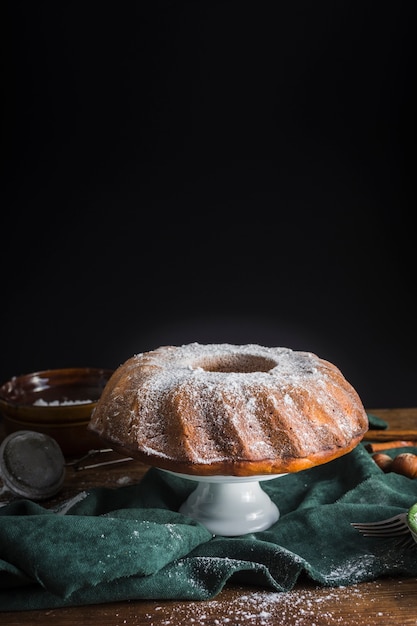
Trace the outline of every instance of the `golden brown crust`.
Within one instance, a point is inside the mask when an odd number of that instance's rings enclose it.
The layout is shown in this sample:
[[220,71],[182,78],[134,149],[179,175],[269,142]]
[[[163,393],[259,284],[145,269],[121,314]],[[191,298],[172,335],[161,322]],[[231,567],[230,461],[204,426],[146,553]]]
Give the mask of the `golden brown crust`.
[[333,460],[351,451],[360,441],[368,428],[368,419],[358,395],[336,366],[310,353],[298,352],[283,348],[267,348],[255,345],[235,346],[228,344],[191,344],[180,347],[168,346],[130,358],[116,370],[106,387],[88,426],[116,450],[162,469],[197,476],[217,475],[246,476],[295,472]]
[[134,448],[118,444],[113,444],[113,449],[123,455],[129,456],[147,465],[151,465],[180,474],[186,474],[194,476],[233,476],[246,477],[268,475],[275,475],[298,472],[336,459],[353,450],[360,442],[363,436],[361,435],[352,440],[350,444],[342,448],[322,451],[312,455],[308,458],[276,459],[265,459],[261,461],[236,460],[232,459],[207,464],[187,463],[172,459],[158,458],[156,463],[155,458]]

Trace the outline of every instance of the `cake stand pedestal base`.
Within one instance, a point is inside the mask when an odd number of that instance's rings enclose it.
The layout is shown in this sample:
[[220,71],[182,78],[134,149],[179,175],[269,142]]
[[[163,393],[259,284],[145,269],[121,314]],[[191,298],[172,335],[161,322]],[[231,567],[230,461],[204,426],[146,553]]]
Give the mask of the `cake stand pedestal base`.
[[229,536],[236,536],[268,529],[279,519],[279,510],[261,486],[259,482],[276,478],[286,474],[245,477],[223,476],[194,476],[182,474],[175,474],[184,478],[199,482],[196,488],[178,510],[183,514],[201,523],[211,532],[216,535]]

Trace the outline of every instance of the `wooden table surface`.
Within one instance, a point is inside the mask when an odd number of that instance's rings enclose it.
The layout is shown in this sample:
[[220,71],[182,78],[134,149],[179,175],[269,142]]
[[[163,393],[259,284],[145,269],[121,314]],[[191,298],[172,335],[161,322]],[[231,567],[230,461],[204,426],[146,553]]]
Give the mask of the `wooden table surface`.
[[[207,601],[130,601],[59,609],[13,612],[0,612],[0,625],[11,626],[30,626],[50,624],[57,626],[218,626],[277,626],[282,623],[288,626],[308,626],[345,625],[359,626],[390,625],[400,626],[417,625],[417,578],[382,578],[372,582],[358,584],[346,587],[323,588],[306,581],[299,583],[289,592],[279,593],[263,588],[228,584],[214,599]],[[71,466],[67,467],[65,485],[58,495],[43,506],[54,506],[83,490],[97,486],[115,488],[128,483],[139,481],[148,468],[137,461],[123,461],[112,465],[103,465],[77,471]],[[371,409],[370,412],[386,420],[398,439],[398,433],[406,433],[417,428],[417,408],[403,409]],[[115,459],[121,459],[120,455],[103,453],[93,460],[87,460],[88,465]],[[0,488],[0,504],[12,499],[10,492]],[[374,438],[367,434],[366,439]]]

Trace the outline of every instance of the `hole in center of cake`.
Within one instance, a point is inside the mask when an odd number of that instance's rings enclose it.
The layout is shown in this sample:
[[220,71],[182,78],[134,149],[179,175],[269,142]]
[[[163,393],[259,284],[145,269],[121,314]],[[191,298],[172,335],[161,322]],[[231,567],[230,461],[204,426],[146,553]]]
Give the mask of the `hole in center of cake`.
[[262,356],[252,355],[235,354],[233,355],[224,355],[205,357],[192,365],[196,368],[198,367],[208,372],[229,373],[244,373],[267,372],[276,367],[277,363],[273,360]]

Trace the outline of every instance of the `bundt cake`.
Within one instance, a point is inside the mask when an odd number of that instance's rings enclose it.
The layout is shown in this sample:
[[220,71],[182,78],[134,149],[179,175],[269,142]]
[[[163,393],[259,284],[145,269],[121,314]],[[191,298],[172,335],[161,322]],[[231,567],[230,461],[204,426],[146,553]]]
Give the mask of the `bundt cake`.
[[207,344],[192,343],[180,346],[165,346],[133,356],[117,368],[108,382],[90,419],[89,427],[115,450],[159,468],[197,476],[217,475],[234,476],[249,476],[295,472],[330,461],[351,451],[360,441],[368,428],[368,418],[358,394],[335,365],[309,352],[294,351],[288,348],[253,345]]

